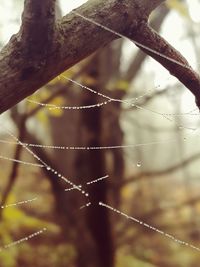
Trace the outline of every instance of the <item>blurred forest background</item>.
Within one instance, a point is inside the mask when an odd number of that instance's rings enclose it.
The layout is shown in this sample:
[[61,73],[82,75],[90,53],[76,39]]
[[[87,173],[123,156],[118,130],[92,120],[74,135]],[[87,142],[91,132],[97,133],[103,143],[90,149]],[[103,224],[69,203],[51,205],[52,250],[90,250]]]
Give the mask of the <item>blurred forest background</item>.
[[[42,160],[76,184],[81,184],[85,191],[89,193],[91,205],[84,207],[87,203],[85,198],[76,190],[64,191],[71,187],[65,183],[54,173],[37,165],[25,165],[24,162],[38,163],[22,146],[16,145],[4,130],[0,128],[0,247],[25,237],[46,227],[47,231],[30,240],[0,251],[0,267],[151,267],[198,267],[200,260],[200,252],[190,247],[183,246],[143,226],[98,205],[100,200],[123,212],[195,246],[200,248],[200,170],[199,127],[200,123],[199,114],[192,95],[162,67],[140,51],[130,42],[121,39],[111,43],[58,77],[24,101],[1,116],[1,122],[17,136],[21,142],[40,145],[30,147]],[[166,4],[157,9],[151,18],[151,25],[187,58],[191,65],[199,72],[200,36],[200,0],[168,0]],[[0,0],[0,42],[1,48],[18,29],[23,8],[23,1]],[[114,102],[88,109],[65,109],[53,107],[78,107],[103,103],[105,99],[88,91],[69,80],[65,76],[112,98],[123,100],[131,99],[132,106],[126,102]],[[57,18],[85,1],[61,1],[57,9]],[[88,150],[66,149],[61,147],[71,147],[109,147],[105,149]],[[107,179],[88,185],[86,183],[109,174]],[[6,207],[6,205],[35,198],[32,202]]]

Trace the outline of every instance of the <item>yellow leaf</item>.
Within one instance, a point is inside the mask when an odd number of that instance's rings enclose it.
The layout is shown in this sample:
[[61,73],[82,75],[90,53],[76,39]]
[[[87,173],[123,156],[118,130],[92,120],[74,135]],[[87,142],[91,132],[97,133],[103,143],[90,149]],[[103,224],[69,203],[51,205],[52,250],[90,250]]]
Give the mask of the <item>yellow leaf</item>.
[[48,117],[45,111],[44,110],[40,110],[42,111],[37,112],[36,116],[38,120],[42,123],[46,125],[48,125],[48,121],[49,123],[48,118]]
[[57,97],[56,97],[49,102],[49,104],[56,105],[54,106],[59,106],[64,105],[65,102],[63,97],[59,96]]
[[65,101],[63,97],[57,96],[59,97],[54,98],[51,102],[48,102],[50,103],[48,104],[55,105],[55,107],[54,109],[53,107],[48,109],[49,116],[50,115],[55,117],[59,117],[62,116],[63,112],[63,109],[57,108],[56,107],[62,107],[65,103]]
[[54,117],[58,117],[62,116],[63,112],[63,109],[56,108],[52,108],[51,110],[51,107],[48,111],[49,115]]
[[130,198],[133,194],[133,188],[129,186],[124,186],[121,191],[121,194],[122,198],[127,200],[130,199]]
[[116,84],[116,88],[119,89],[126,91],[129,87],[129,82],[125,80],[119,80]]

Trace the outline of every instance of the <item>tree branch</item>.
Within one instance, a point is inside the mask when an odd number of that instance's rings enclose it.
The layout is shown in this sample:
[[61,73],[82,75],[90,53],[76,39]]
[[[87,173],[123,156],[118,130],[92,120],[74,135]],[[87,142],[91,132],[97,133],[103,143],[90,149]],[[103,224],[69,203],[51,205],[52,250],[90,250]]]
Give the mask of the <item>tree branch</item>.
[[[13,187],[17,179],[19,168],[19,162],[15,161],[12,166],[10,175],[9,176],[8,181],[2,194],[1,203],[0,201],[0,206],[4,206]],[[23,114],[19,120],[19,140],[24,141],[25,134],[26,132],[26,128],[25,126],[26,116],[24,115]],[[19,146],[17,145],[15,149],[14,156],[15,159],[18,160],[20,159],[23,148],[23,146]],[[4,210],[0,209],[0,220],[2,219],[2,215],[3,211]]]
[[[47,0],[43,1],[35,0],[26,0],[25,7],[22,19],[22,25],[19,33],[13,36],[9,42],[3,49],[0,54],[0,113],[4,112],[32,93],[62,72],[75,64],[112,40],[118,38],[112,33],[104,30],[96,25],[85,20],[71,12],[53,27],[54,17],[54,0]],[[162,0],[149,1],[129,0],[120,1],[116,0],[91,0],[77,9],[77,12],[120,33],[125,34],[129,28],[135,28],[142,21],[147,21],[149,15],[156,6],[163,2]]]
[[159,176],[166,175],[164,174],[169,174],[183,167],[184,167],[189,164],[200,158],[200,154],[198,153],[194,155],[193,155],[187,159],[175,165],[163,170],[157,171],[147,172],[143,172],[136,175],[137,176],[130,177],[127,179],[123,180],[121,184],[116,184],[116,186],[124,186],[130,183],[136,182],[140,180],[141,179],[149,179],[150,177],[155,178]]
[[143,45],[135,44],[162,65],[174,76],[192,92],[196,99],[196,103],[199,108],[200,106],[200,77],[192,68],[184,57],[173,47],[164,39],[159,35],[145,23],[138,26],[138,30],[133,32],[130,37],[134,39],[137,42]]
[[51,46],[53,44],[52,41],[54,37],[55,25],[55,0],[25,0],[24,11],[22,15],[22,23],[20,31],[20,40],[24,49],[23,53],[26,54],[27,58],[30,62],[35,59],[39,60],[43,59],[45,60],[48,53],[49,45]]
[[[140,70],[142,65],[145,60],[147,56],[147,54],[140,50],[139,50],[136,55],[134,59],[131,63],[124,77],[124,79],[130,82],[135,79],[135,78]],[[159,32],[160,29],[162,24],[166,17],[169,12],[169,9],[165,6],[167,5],[164,5],[160,7],[158,11],[158,15],[150,22],[151,27],[156,31]]]

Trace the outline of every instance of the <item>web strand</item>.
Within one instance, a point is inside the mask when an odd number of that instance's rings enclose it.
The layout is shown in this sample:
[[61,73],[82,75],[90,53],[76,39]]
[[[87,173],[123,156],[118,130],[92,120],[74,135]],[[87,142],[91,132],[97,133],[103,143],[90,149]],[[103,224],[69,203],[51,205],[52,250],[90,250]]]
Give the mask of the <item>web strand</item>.
[[134,39],[129,38],[126,36],[109,28],[104,25],[99,23],[94,20],[83,15],[76,11],[72,10],[71,13],[75,14],[77,16],[82,18],[82,19],[91,23],[119,37],[132,42],[136,45],[140,47],[145,49],[146,50],[167,60],[185,68],[191,70],[191,67],[174,59],[163,54],[153,49],[152,49],[145,45],[139,42],[134,40]]
[[[103,180],[108,178],[109,176],[110,175],[106,175],[104,176],[88,182],[87,181],[86,185],[89,185],[100,182]],[[65,191],[71,191],[77,188],[74,187],[69,188],[65,189]],[[78,185],[79,188],[83,188],[82,187],[81,183],[80,185]]]
[[48,230],[45,228],[43,228],[43,229],[36,232],[23,238],[16,241],[8,244],[0,248],[0,252],[1,252],[6,249],[12,248],[12,247],[20,244],[30,240],[31,239],[37,237],[37,236],[42,234],[46,231]]
[[170,234],[167,233],[144,222],[137,219],[122,212],[117,209],[114,208],[102,202],[99,202],[99,205],[112,211],[124,217],[129,220],[130,220],[147,228],[162,235],[167,238],[172,240],[173,241],[181,245],[183,245],[189,247],[198,251],[199,252],[200,252],[200,248],[186,242],[179,239],[178,239]]
[[28,143],[22,143],[14,142],[3,140],[0,139],[0,143],[3,143],[9,145],[19,145],[29,147],[36,147],[45,149],[72,150],[101,150],[120,149],[127,149],[140,147],[144,147],[154,145],[170,143],[177,142],[177,140],[175,137],[174,139],[170,139],[159,141],[150,142],[144,143],[133,144],[125,145],[104,146],[62,146],[45,145]]
[[25,204],[28,204],[29,203],[37,200],[37,198],[33,198],[33,199],[26,200],[15,203],[5,205],[1,206],[1,209],[4,209],[13,207]]
[[[181,113],[177,114],[173,113],[160,113],[160,112],[145,108],[137,104],[138,100],[137,102],[138,99],[144,97],[146,94],[137,97],[137,100],[134,98],[135,100],[133,103],[133,99],[128,99],[124,100],[116,98],[112,98],[107,95],[104,94],[99,92],[74,80],[70,78],[69,78],[62,74],[63,75],[59,75],[62,77],[68,81],[69,81],[75,84],[83,89],[85,89],[90,92],[104,98],[110,102],[119,102],[127,105],[130,107],[135,107],[135,108],[151,112],[152,113],[163,116],[165,118],[168,120],[173,122],[173,120],[172,119],[167,117],[168,116],[179,115],[177,116],[184,115],[194,115],[190,113],[198,110],[198,108],[193,109],[185,113]],[[199,116],[200,114],[193,114]],[[186,128],[187,130],[187,127]]]
[[153,114],[161,116],[171,122],[175,123],[175,127],[176,126],[179,128],[190,130],[197,130],[193,128],[192,127],[188,127],[181,125],[177,125],[175,121],[171,118],[170,119],[169,114],[165,115],[165,113],[161,113],[157,111],[152,110],[149,108],[145,108],[141,106],[137,105],[139,104],[134,103],[130,100],[125,100],[114,98],[112,98],[93,89],[78,82],[67,77],[63,75],[61,75],[63,78],[74,83],[75,84],[80,87],[87,90],[92,93],[102,97],[112,102],[119,102],[129,106],[130,107],[134,107],[138,109],[143,111],[147,111],[153,113]]
[[99,103],[85,106],[58,106],[50,104],[47,104],[32,100],[28,99],[27,101],[41,106],[44,107],[48,108],[50,110],[58,109],[69,110],[79,110],[86,109],[99,108],[105,105],[106,105],[112,101],[110,100]]
[[44,165],[33,163],[28,162],[20,160],[15,159],[8,157],[0,155],[0,159],[3,160],[5,160],[19,163],[20,164],[26,165],[34,167],[38,167],[43,168],[44,166]]
[[93,203],[89,202],[88,203],[84,205],[79,208],[80,210],[84,209],[88,207]]
[[47,171],[51,171],[53,173],[59,178],[63,180],[65,182],[71,186],[75,187],[80,193],[87,197],[89,197],[89,194],[86,192],[80,189],[76,184],[72,182],[67,178],[61,174],[57,171],[47,164],[31,150],[25,145],[13,134],[1,124],[0,124],[1,126],[8,135],[14,139],[17,144],[23,146],[28,153],[30,154],[41,163],[45,167]]

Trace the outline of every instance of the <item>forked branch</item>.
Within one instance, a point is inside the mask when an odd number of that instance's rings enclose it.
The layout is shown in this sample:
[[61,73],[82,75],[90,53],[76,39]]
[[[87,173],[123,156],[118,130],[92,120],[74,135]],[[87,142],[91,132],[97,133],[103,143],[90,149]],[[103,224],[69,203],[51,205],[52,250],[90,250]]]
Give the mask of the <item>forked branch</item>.
[[[3,49],[0,54],[0,113],[4,112],[28,96],[65,70],[71,67],[101,47],[107,44],[121,35],[131,38],[138,42],[138,46],[159,62],[183,83],[196,96],[198,107],[200,104],[199,83],[199,77],[192,69],[187,62],[179,53],[157,34],[148,27],[148,18],[152,11],[165,0],[125,0],[121,1],[117,0],[90,0],[73,12],[67,15],[55,24],[55,0],[25,0],[25,6],[22,18],[22,24],[19,33],[13,36],[9,42]],[[100,27],[97,25],[105,25],[106,27]],[[82,13],[82,17],[76,15]],[[161,53],[156,55],[155,51]],[[105,29],[113,29],[110,31]]]

